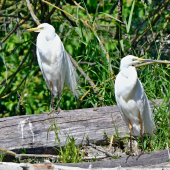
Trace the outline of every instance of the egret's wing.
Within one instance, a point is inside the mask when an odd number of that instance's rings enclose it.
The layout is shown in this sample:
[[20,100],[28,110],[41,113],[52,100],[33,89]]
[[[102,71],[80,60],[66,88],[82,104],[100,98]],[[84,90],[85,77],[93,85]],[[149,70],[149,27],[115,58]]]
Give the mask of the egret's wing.
[[118,108],[122,118],[129,129],[129,124],[128,120],[123,112],[122,108],[121,107],[120,101],[118,96],[115,94],[115,96]]
[[43,76],[48,87],[50,90],[50,84],[48,80],[45,75],[44,71],[43,70],[42,63],[38,49],[37,47],[36,51],[38,63]]
[[78,80],[79,78],[75,69],[66,51],[64,51],[64,60],[66,72],[65,78],[65,82],[68,87],[73,93],[77,98],[80,94],[81,94],[79,90],[75,90],[78,88]]
[[154,120],[150,106],[148,99],[144,91],[142,84],[138,78],[138,80],[136,90],[137,93],[141,93],[141,98],[139,101],[138,99],[137,106],[140,112],[141,118],[143,119],[144,127],[145,131],[151,135],[153,135],[153,130],[155,129],[155,125]]
[[151,135],[153,135],[153,130],[157,129],[156,128],[152,112],[150,106],[148,99],[145,93],[144,95],[145,100],[144,115],[143,117],[144,121],[144,125],[146,132],[150,134]]

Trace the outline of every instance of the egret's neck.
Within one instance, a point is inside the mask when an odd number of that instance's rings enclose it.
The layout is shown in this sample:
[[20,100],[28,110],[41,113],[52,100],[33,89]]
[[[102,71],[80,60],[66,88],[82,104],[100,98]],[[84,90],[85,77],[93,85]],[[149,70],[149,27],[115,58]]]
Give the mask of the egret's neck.
[[49,41],[53,41],[51,40],[55,39],[56,35],[56,33],[52,31],[53,32],[45,31],[46,30],[43,31],[38,34],[37,41],[40,41],[46,43]]
[[51,32],[51,35],[50,33],[46,34],[44,30],[43,32],[41,32],[39,33],[37,38],[37,42],[36,47],[37,45],[37,50],[38,50],[42,61],[47,62],[48,62],[48,59],[49,61],[52,53],[51,48],[52,42],[53,44],[53,39],[55,39],[56,33],[54,36]]
[[138,77],[137,78],[137,73],[135,67],[131,66],[127,67],[129,68],[125,67],[121,68],[121,73],[124,77],[128,79],[129,80],[125,83],[128,83],[124,86],[128,86],[129,91],[131,91],[134,87],[136,84]]

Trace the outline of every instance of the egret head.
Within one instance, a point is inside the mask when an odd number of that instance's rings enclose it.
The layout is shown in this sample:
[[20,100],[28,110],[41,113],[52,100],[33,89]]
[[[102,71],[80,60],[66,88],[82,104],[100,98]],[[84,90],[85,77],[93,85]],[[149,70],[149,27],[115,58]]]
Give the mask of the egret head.
[[47,23],[43,23],[43,24],[38,25],[38,27],[25,30],[28,32],[33,32],[31,31],[38,32],[47,31],[51,32],[55,32],[55,30],[53,26]]
[[121,71],[123,68],[128,68],[128,67],[133,65],[136,64],[140,63],[141,62],[149,62],[153,60],[147,59],[142,59],[132,55],[129,55],[127,56],[123,58],[122,58],[120,66]]
[[53,26],[47,23],[43,23],[43,24],[38,25],[38,27],[25,30],[28,32],[32,32],[32,31],[36,32],[40,32],[41,33],[45,36],[46,36],[46,39],[49,40],[53,39],[55,36],[55,30]]

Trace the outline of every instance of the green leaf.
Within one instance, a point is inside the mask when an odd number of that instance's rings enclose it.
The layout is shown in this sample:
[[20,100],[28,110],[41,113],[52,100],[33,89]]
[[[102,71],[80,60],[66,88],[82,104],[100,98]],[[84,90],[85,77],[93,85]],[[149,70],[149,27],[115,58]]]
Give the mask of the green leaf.
[[133,0],[133,1],[130,13],[127,27],[127,33],[129,33],[131,25],[132,20],[132,16],[135,4],[135,0]]

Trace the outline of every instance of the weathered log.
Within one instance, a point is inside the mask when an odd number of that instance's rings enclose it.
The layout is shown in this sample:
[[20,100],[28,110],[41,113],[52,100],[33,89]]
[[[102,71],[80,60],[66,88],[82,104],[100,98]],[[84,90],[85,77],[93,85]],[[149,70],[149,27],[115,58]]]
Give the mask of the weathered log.
[[128,170],[133,169],[138,170],[153,169],[157,170],[168,169],[170,168],[170,164],[169,159],[168,150],[166,149],[167,150],[162,150],[153,152],[148,154],[141,155],[139,159],[137,160],[135,159],[139,156],[130,157],[126,164],[126,157],[125,157],[118,159],[114,159],[110,160],[93,162],[73,163],[63,163],[53,164],[49,162],[47,162],[44,164],[38,164],[22,163],[18,164],[16,163],[12,163],[0,162],[0,170],[21,170],[25,169],[30,170],[50,170],[48,169],[57,170],[78,170],[82,169],[101,170],[104,168],[110,169],[111,170],[115,169],[115,170],[119,169]]
[[[126,157],[121,158],[117,159],[106,160],[104,161],[91,162],[75,163],[65,164],[67,163],[60,164],[56,164],[58,165],[74,167],[78,167],[82,168],[89,169],[89,167],[96,169],[100,168],[104,168],[125,167],[128,169],[130,169],[127,167],[137,167],[134,169],[141,167],[143,167],[140,169],[148,168],[146,167],[150,168],[154,167],[155,168],[160,168],[164,167],[165,168],[169,167],[170,169],[170,163],[167,164],[167,161],[169,161],[168,149],[164,150],[161,150],[146,154],[141,155],[137,161],[138,156],[133,156],[129,157],[126,164]],[[162,165],[159,165],[160,164]]]
[[[60,130],[61,136],[59,133],[60,142],[63,147],[68,135],[73,136],[76,140],[77,145],[81,144],[86,141],[87,135],[90,143],[100,143],[105,141],[104,134],[105,131],[108,137],[116,133],[114,128],[113,121],[117,127],[121,137],[128,133],[128,129],[122,119],[119,112],[117,106],[108,106],[106,107],[93,108],[63,111],[58,114],[56,113],[52,114],[52,119],[47,112],[39,115],[29,115],[19,116],[4,118],[0,119],[0,147],[8,150],[12,150],[19,154],[21,149],[26,148],[27,153],[42,154],[47,153],[54,154],[53,146],[59,147],[58,142],[55,142],[55,134],[53,130],[47,131],[53,122],[55,120]],[[153,102],[159,105],[163,100],[154,100]],[[153,109],[153,105],[151,102],[151,106]]]

